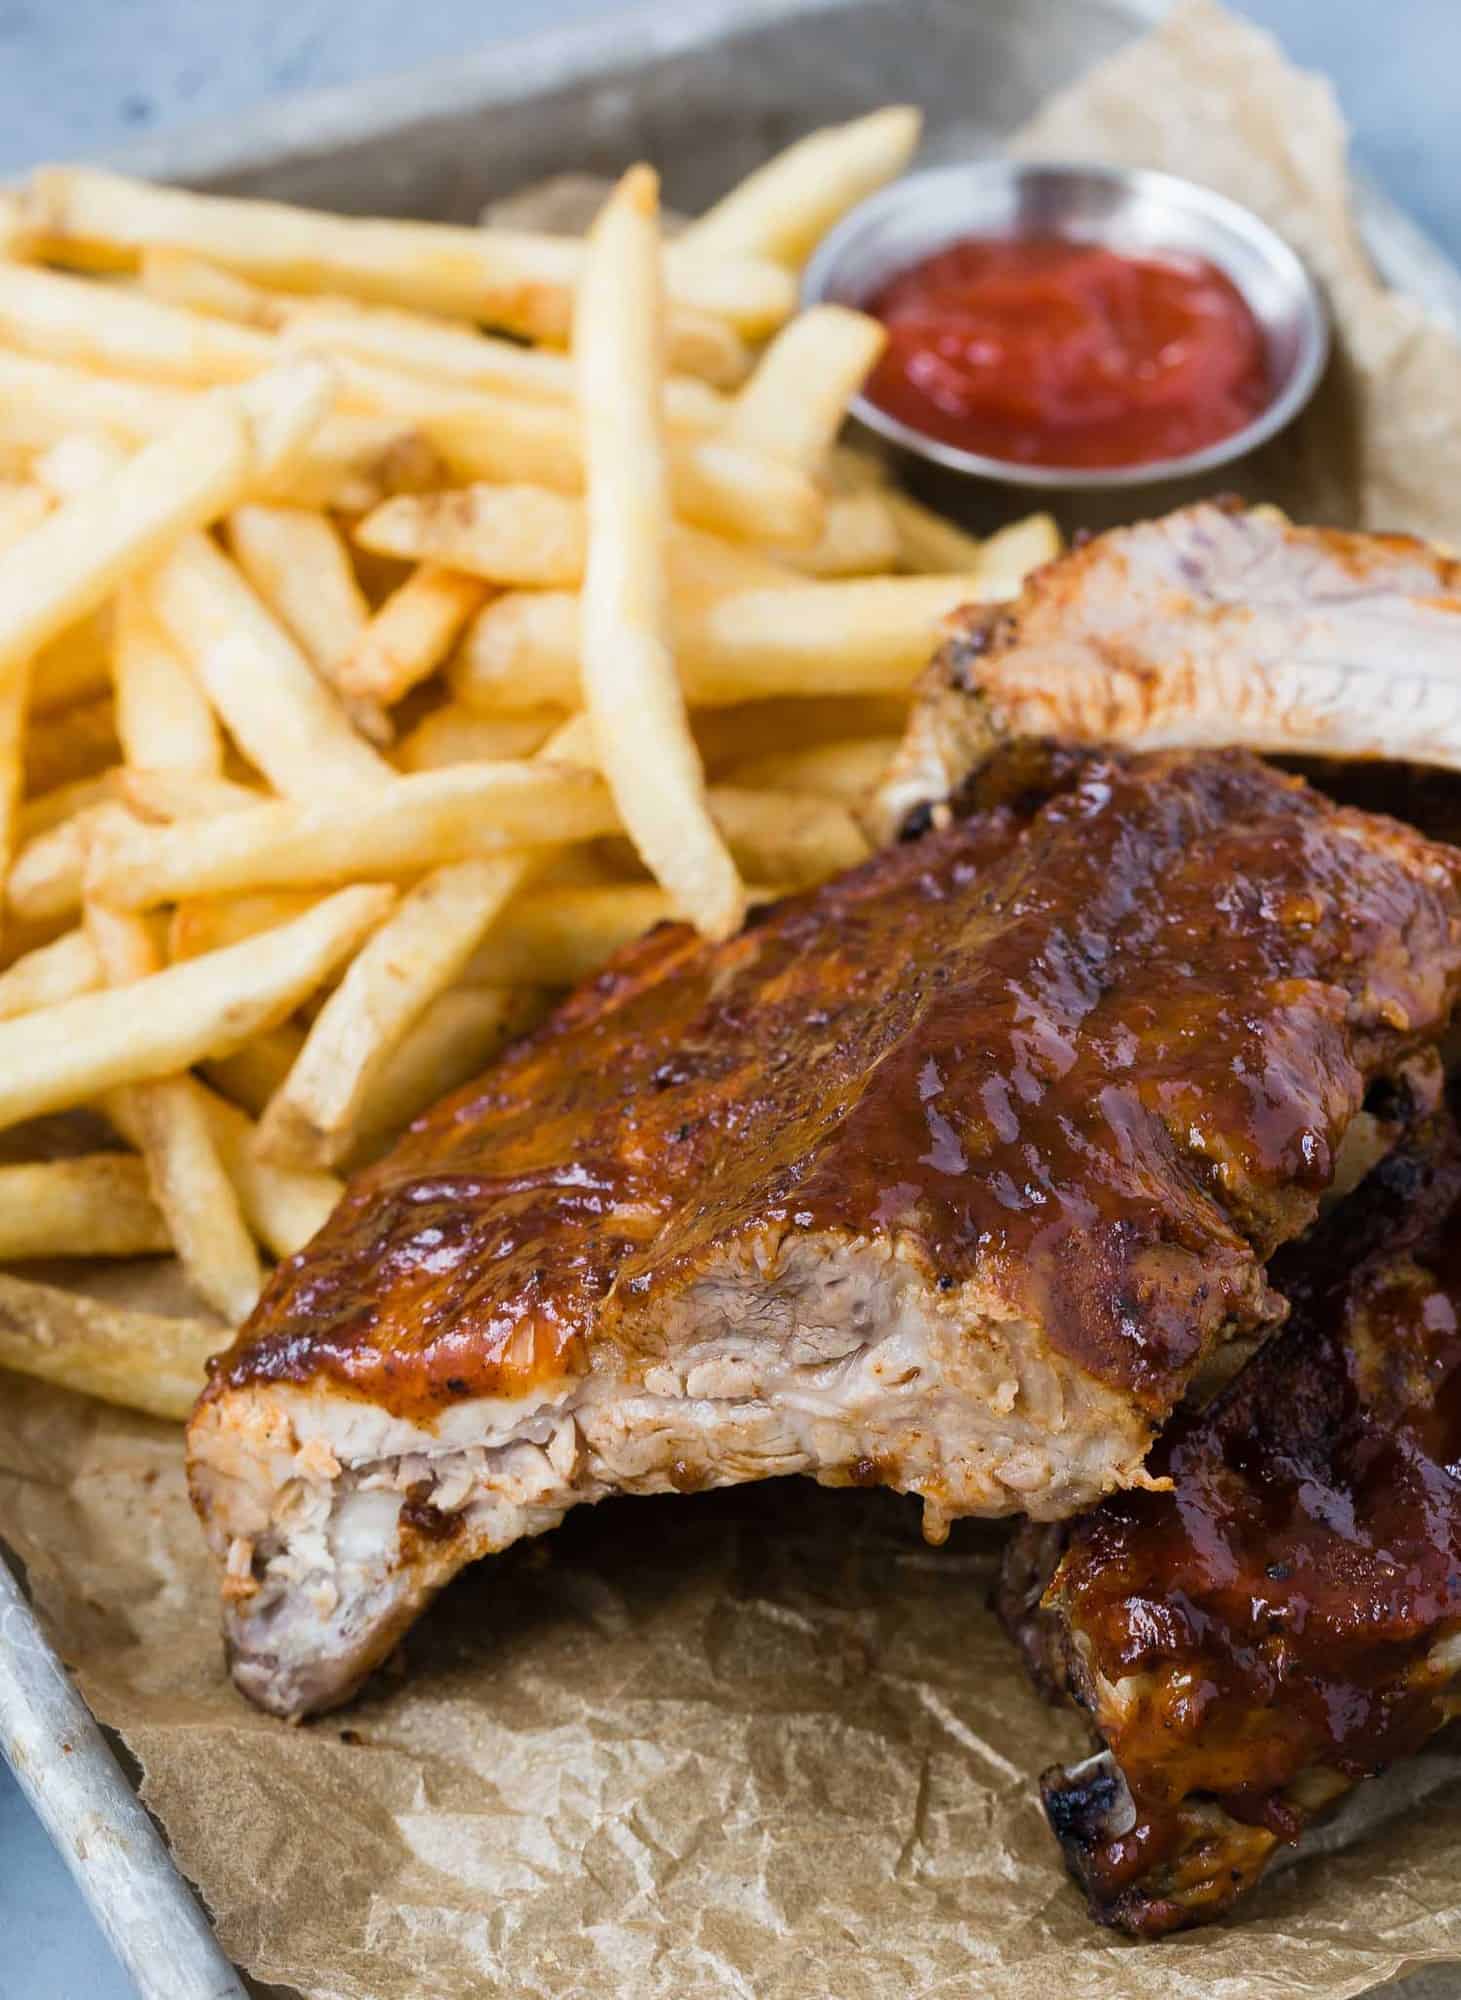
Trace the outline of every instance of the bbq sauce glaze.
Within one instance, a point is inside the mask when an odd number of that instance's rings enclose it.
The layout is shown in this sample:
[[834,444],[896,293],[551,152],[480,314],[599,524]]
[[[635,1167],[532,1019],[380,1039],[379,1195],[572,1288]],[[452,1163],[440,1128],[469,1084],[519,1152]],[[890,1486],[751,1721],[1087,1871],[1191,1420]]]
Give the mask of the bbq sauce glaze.
[[216,1382],[329,1379],[424,1421],[463,1395],[522,1394],[587,1370],[595,1345],[613,1343],[630,1369],[654,1355],[663,1298],[734,1244],[771,1263],[801,1236],[894,1242],[934,1293],[952,1293],[970,1277],[1039,1326],[1051,1346],[1161,1420],[1216,1343],[1269,1325],[1278,1307],[1261,1269],[1275,1244],[1307,1225],[1371,1075],[1439,1028],[1461,974],[1461,860],[1399,831],[1376,841],[1313,792],[1241,753],[1116,757],[1042,748],[996,762],[953,823],[768,911],[724,947],[667,926],[627,950],[482,1079],[427,1115],[385,1161],[358,1178],[314,1245],[280,1267]]
[[[1451,1713],[1457,1650],[1436,1651],[1461,1622],[1461,1143],[1447,1118],[1418,1146],[1387,1161],[1322,1226],[1274,1259],[1273,1282],[1294,1302],[1291,1321],[1208,1412],[1177,1419],[1154,1451],[1151,1469],[1172,1479],[1171,1492],[1115,1496],[1075,1525],[1047,1598],[1078,1641],[1083,1684],[1127,1682],[1128,1700],[1101,1720],[1136,1806],[1135,1824],[1115,1839],[1077,1834],[1072,1857],[1102,1913],[1153,1935],[1192,1915],[1191,1904],[1165,1906],[1161,1889],[1183,1879],[1222,1903],[1226,1884],[1207,1881],[1193,1844],[1191,1804],[1204,1798],[1281,1842],[1297,1838],[1306,1817],[1287,1788],[1317,1765],[1355,1781],[1418,1749]],[[1052,1772],[1046,1795],[1058,1823],[1064,1786]]]

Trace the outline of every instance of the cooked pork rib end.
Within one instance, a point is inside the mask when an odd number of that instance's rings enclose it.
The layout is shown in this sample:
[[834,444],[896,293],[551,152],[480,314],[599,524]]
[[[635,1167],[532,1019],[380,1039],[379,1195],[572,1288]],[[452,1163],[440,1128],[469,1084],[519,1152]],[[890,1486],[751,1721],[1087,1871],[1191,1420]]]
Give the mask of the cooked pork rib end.
[[972,607],[935,659],[921,684],[905,740],[881,788],[874,821],[885,836],[926,821],[1005,736],[1049,736],[1151,749],[1239,744],[1271,755],[1406,760],[1461,769],[1461,564],[1413,538],[1296,527],[1275,509],[1205,502],[1100,535],[1033,573],[1019,599],[998,607]]
[[340,1700],[453,1569],[552,1524],[577,1501],[802,1472],[825,1482],[879,1482],[922,1497],[932,1533],[960,1514],[1063,1516],[1144,1481],[1143,1452],[1180,1401],[1209,1396],[1284,1317],[1265,1268],[1276,1247],[1306,1229],[1360,1140],[1383,1149],[1426,1091],[1461,978],[1461,858],[1395,822],[1341,809],[1243,753],[1110,756],[1037,744],[996,757],[945,828],[766,911],[724,945],[669,926],[632,945],[484,1077],[430,1113],[352,1186],[314,1244],[280,1266],[194,1417],[190,1450],[199,1509],[228,1565],[229,1624],[240,1685],[287,1714]]
[[1078,1521],[1019,1530],[1007,1554],[998,1607],[1039,1685],[1085,1711],[1102,1748],[1079,1766],[1045,1772],[1041,1788],[1051,1828],[1098,1921],[1146,1938],[1222,1916],[1257,1880],[1274,1855],[1357,1783],[1416,1751],[1461,1708],[1461,1143],[1443,1116],[1390,1157],[1304,1240],[1278,1254],[1271,1274],[1294,1302],[1290,1322],[1207,1411],[1177,1419],[1152,1456],[1173,1490],[1112,1498]]
[[556,1526],[570,1507],[616,1494],[687,1492],[774,1476],[804,1473],[827,1485],[883,1484],[922,1498],[929,1538],[941,1541],[950,1517],[1026,1510],[1064,1515],[1114,1488],[1141,1485],[1151,1426],[1126,1396],[1085,1374],[994,1298],[930,1294],[900,1260],[869,1246],[854,1256],[812,1240],[797,1242],[771,1285],[723,1275],[675,1302],[662,1355],[631,1368],[609,1365],[521,1398],[472,1397],[425,1421],[390,1413],[377,1403],[288,1383],[258,1383],[202,1408],[190,1439],[192,1488],[224,1567],[226,1636],[237,1685],[261,1706],[290,1717],[345,1701],[434,1594],[462,1565]]

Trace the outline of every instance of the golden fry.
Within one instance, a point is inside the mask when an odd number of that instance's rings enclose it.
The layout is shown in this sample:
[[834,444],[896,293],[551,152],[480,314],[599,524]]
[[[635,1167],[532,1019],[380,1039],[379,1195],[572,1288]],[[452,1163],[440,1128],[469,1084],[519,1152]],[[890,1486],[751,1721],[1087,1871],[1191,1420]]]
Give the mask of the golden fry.
[[303,1047],[304,1032],[291,1021],[257,1035],[233,1052],[207,1061],[202,1067],[209,1080],[225,1098],[257,1118],[282,1085]]
[[7,344],[100,372],[192,387],[237,383],[260,373],[276,358],[275,344],[266,336],[183,310],[115,286],[101,302],[94,283],[32,266],[0,263],[0,336]]
[[446,1094],[485,1069],[507,1043],[534,1027],[545,1011],[545,998],[538,989],[453,988],[437,996],[377,1078],[360,1115],[360,1145],[357,1158],[377,1147]]
[[[561,341],[569,331],[573,290],[583,262],[583,246],[569,238],[438,223],[348,218],[271,202],[205,195],[133,181],[97,168],[51,167],[35,171],[22,197],[22,225],[34,255],[85,268],[133,267],[143,249],[164,246],[202,256],[232,272],[288,290],[327,290],[497,325],[535,340]],[[751,337],[767,334],[787,316],[796,301],[792,276],[764,258],[671,250],[664,260],[670,296],[692,311],[717,315]]]
[[[152,1192],[187,1277],[202,1298],[229,1323],[240,1323],[256,1302],[263,1274],[232,1184],[224,1170],[199,1095],[184,1075],[161,1076],[113,1091],[131,1139],[144,1159]],[[91,905],[85,912],[86,929],[108,986],[122,990],[157,975],[161,964],[146,923],[134,915]]]
[[0,1274],[0,1366],[158,1418],[184,1422],[204,1384],[206,1361],[229,1339],[226,1331],[209,1321],[136,1312],[55,1287]]
[[457,766],[395,778],[390,784],[354,798],[325,797],[314,804],[282,800],[175,826],[108,827],[93,840],[88,892],[120,907],[143,907],[187,897],[345,881],[357,877],[398,877],[453,861],[492,856],[523,846],[552,845],[616,832],[619,824],[609,793],[595,773],[535,761]]
[[215,775],[222,771],[223,747],[215,716],[192,671],[154,614],[145,579],[125,583],[117,598],[114,658],[116,732],[124,758],[133,766]]
[[227,521],[230,551],[247,581],[302,648],[315,670],[342,698],[353,725],[374,743],[389,743],[393,727],[380,705],[349,696],[340,686],[339,669],[366,630],[371,610],[357,579],[343,535],[328,516],[310,509],[253,503],[234,510]]
[[547,707],[501,716],[480,716],[455,703],[448,703],[427,716],[399,745],[395,760],[399,768],[408,772],[435,769],[466,762],[493,762],[532,755],[566,719],[562,710]]
[[481,608],[489,588],[478,579],[428,563],[421,565],[382,605],[336,670],[339,683],[351,698],[390,705],[432,674],[450,652],[468,619]]
[[801,262],[840,216],[903,171],[918,144],[922,115],[911,106],[890,106],[850,122],[812,132],[755,170],[687,229],[681,241],[686,250],[717,255],[755,254],[794,265]]
[[148,1174],[142,1161],[130,1154],[104,1153],[0,1167],[0,1263],[57,1257],[128,1257],[164,1254],[172,1247],[168,1227],[149,1189]]
[[0,974],[0,1020],[31,1012],[96,989],[103,981],[95,950],[85,931],[78,928],[24,954]]
[[528,880],[533,863],[522,856],[505,856],[499,859],[462,862],[435,870],[414,886],[354,959],[316,1017],[296,1065],[262,1118],[259,1144],[265,1157],[292,1165],[327,1166],[346,1160],[356,1145],[374,1085],[405,1038],[432,1000],[454,983],[497,912]]
[[93,488],[66,501],[21,540],[0,554],[0,679],[78,619],[97,608],[127,577],[164,552],[179,534],[213,520],[292,459],[316,427],[332,392],[329,372],[319,363],[299,362],[239,389],[204,397],[170,429]]
[[[736,590],[673,601],[673,644],[685,697],[692,707],[742,703],[774,696],[883,694],[907,692],[937,643],[945,617],[982,594],[978,579],[965,576],[863,578]],[[452,692],[467,706],[489,714],[547,702],[572,708],[580,698],[580,603],[571,592],[505,593],[485,608],[467,632],[448,673]]]
[[817,472],[841,429],[849,404],[886,346],[887,332],[877,319],[844,306],[823,303],[803,311],[776,336],[737,398],[721,435],[729,441],[788,461]]
[[387,886],[365,885],[344,889],[302,917],[270,934],[267,950],[259,939],[151,975],[128,990],[86,993],[52,1008],[0,1022],[0,1123],[7,1124],[92,1101],[111,1088],[180,1072],[211,1056],[225,1053],[282,1020],[324,981],[386,913],[395,897]]
[[637,168],[624,177],[593,227],[580,288],[574,337],[587,485],[588,552],[582,602],[582,683],[599,761],[636,849],[682,913],[709,936],[728,936],[743,920],[744,897],[736,867],[708,811],[703,777],[667,632],[669,501],[662,428],[658,189],[653,172]]
[[389,767],[355,730],[337,697],[322,681],[292,638],[208,536],[190,533],[150,576],[150,605],[183,653],[229,732],[251,762],[287,797],[318,798],[322,789],[346,795],[375,788],[389,779]]
[[874,736],[770,751],[732,766],[726,774],[727,783],[744,789],[789,791],[836,799],[852,807],[861,803],[882,779],[900,743],[898,736]]

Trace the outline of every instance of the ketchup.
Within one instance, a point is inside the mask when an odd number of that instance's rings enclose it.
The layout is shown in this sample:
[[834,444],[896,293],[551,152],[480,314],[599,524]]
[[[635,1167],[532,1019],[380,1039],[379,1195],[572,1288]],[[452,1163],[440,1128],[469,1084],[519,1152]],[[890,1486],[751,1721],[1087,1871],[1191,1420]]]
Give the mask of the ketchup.
[[1180,456],[1229,436],[1256,417],[1270,400],[1271,384],[1262,329],[1235,285],[1212,264],[1183,253],[1139,256],[1055,237],[962,240],[894,277],[867,304],[889,330],[888,346],[866,388],[871,401],[905,424],[954,446],[1018,464],[1075,468],[1125,467]]

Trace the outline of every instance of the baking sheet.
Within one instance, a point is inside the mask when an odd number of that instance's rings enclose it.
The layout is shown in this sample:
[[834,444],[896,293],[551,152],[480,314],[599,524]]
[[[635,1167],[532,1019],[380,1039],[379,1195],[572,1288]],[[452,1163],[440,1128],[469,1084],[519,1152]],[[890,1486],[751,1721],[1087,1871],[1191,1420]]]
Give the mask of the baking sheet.
[[[1035,1771],[1080,1742],[1075,1726],[1035,1702],[983,1608],[996,1537],[966,1525],[943,1552],[921,1547],[912,1510],[892,1498],[780,1485],[695,1500],[614,1503],[465,1578],[409,1643],[410,1673],[336,1720],[289,1732],[244,1708],[220,1673],[212,1578],[183,1493],[176,1433],[19,1383],[0,1404],[0,1529],[26,1556],[38,1604],[97,1712],[121,1731],[147,1771],[145,1794],[240,1960],[313,1996],[752,1992],[1063,1994],[1356,1993],[1408,1961],[1461,1956],[1461,1804],[1445,1748],[1407,1768],[1379,1835],[1276,1877],[1241,1924],[1145,1949],[1093,1932],[1060,1873],[1034,1797]],[[977,7],[957,4],[765,7],[709,10],[576,36],[567,70],[527,62],[486,116],[479,71],[440,97],[364,93],[366,119],[346,136],[342,110],[286,112],[272,160],[228,140],[187,174],[342,206],[470,215],[484,199],[566,164],[609,169],[642,151],[668,164],[671,198],[693,208],[793,131],[901,94],[929,103],[935,151],[988,139],[1130,33],[1127,8],[1030,0]],[[1231,186],[1307,246],[1364,324],[1362,343],[1301,455],[1283,476],[1326,480],[1327,509],[1457,523],[1455,351],[1415,307],[1382,298],[1336,198],[1342,142],[1328,94],[1285,73],[1263,39],[1198,6],[1142,62],[1046,112],[1040,145],[1176,165]]]

